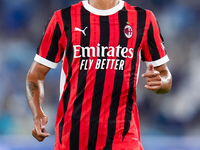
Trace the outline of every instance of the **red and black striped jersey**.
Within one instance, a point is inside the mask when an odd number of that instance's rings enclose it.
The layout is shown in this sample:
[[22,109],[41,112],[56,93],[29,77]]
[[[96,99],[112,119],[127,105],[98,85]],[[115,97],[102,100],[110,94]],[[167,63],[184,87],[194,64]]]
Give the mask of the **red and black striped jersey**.
[[51,68],[56,68],[57,64],[62,60],[60,97],[55,128],[56,135],[55,150],[143,150],[140,141],[140,132],[138,112],[136,104],[136,88],[139,72],[140,60],[144,60],[147,64],[151,63],[155,66],[162,65],[168,61],[168,57],[164,48],[163,41],[156,19],[151,11],[132,6],[127,3],[122,1],[116,6],[108,10],[99,10],[88,4],[88,1],[82,1],[77,4],[71,6],[67,8],[56,11],[47,26],[42,40],[34,60]]

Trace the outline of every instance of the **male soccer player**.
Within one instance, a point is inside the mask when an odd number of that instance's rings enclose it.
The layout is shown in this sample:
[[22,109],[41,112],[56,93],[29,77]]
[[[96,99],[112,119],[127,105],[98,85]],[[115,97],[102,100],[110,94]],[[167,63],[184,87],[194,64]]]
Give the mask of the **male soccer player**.
[[142,76],[147,79],[146,88],[156,93],[165,93],[170,90],[172,80],[171,75],[166,64],[169,60],[163,45],[163,40],[156,19],[151,11],[132,6],[121,0],[90,0],[80,2],[67,8],[56,11],[50,21],[47,27],[40,45],[39,46],[33,63],[28,73],[26,83],[26,91],[27,99],[33,114],[34,124],[32,134],[38,141],[42,141],[50,135],[45,129],[48,120],[42,109],[42,103],[44,99],[44,92],[43,81],[50,68],[56,68],[57,64],[62,60],[62,66],[60,88],[60,97],[55,128],[56,137],[55,144],[55,150],[143,150],[140,140],[140,132],[138,112],[136,104],[136,88],[139,72],[140,60],[146,61],[147,66],[147,70]]

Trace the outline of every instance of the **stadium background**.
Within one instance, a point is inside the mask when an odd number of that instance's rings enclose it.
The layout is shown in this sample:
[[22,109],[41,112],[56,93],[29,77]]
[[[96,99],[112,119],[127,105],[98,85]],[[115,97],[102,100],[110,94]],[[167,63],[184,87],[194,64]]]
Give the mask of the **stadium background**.
[[[172,89],[168,94],[162,95],[156,95],[151,92],[143,88],[145,80],[140,77],[138,87],[138,104],[141,121],[141,129],[142,141],[145,150],[200,150],[200,96],[199,92],[200,76],[200,21],[199,17],[200,11],[200,1],[196,0],[125,0],[133,5],[137,5],[152,10],[157,18],[163,35],[165,39],[165,44],[170,60],[168,65],[173,76],[173,85]],[[31,112],[26,101],[25,94],[25,81],[26,75],[35,55],[36,49],[40,41],[46,23],[55,10],[69,6],[71,4],[78,2],[78,0],[0,0],[0,150],[49,150],[53,149],[54,141],[54,125],[58,100],[60,66],[55,70],[50,71],[45,81],[45,89],[46,93],[44,109],[49,118],[47,130],[52,134],[44,142],[39,143],[31,136],[31,132],[33,124]],[[145,72],[145,65],[141,62],[141,72]]]

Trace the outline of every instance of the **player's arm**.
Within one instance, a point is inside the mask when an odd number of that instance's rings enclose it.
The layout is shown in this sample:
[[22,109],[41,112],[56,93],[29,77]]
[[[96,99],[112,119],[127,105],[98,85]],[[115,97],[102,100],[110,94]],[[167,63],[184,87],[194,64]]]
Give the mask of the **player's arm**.
[[32,112],[33,116],[34,125],[32,130],[32,134],[38,141],[42,141],[47,137],[50,135],[45,129],[48,119],[46,115],[44,113],[42,109],[42,104],[44,100],[44,84],[43,86],[44,79],[47,73],[49,72],[50,68],[47,67],[34,61],[27,75],[26,84],[26,94],[27,100]]
[[153,66],[151,63],[147,68],[146,72],[143,75],[142,73],[142,77],[146,78],[146,83],[145,88],[152,91],[157,94],[162,94],[166,93],[171,89],[172,81],[172,77],[170,72],[167,66],[167,64],[163,64],[163,65],[157,67],[153,67]]

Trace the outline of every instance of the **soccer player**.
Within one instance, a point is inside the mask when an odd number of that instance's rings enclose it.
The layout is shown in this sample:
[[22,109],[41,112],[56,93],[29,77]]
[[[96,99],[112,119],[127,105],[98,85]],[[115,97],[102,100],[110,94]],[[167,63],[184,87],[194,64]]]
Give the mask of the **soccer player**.
[[43,36],[41,43],[38,48],[34,61],[28,73],[26,83],[26,93],[27,99],[33,114],[34,124],[32,134],[38,141],[42,141],[50,135],[45,129],[48,119],[42,108],[42,103],[44,99],[44,91],[43,82],[47,73],[52,68],[56,68],[57,64],[62,60],[62,65],[60,85],[60,97],[55,128],[56,137],[54,150],[142,150],[138,112],[136,104],[136,89],[139,71],[140,59],[147,63],[147,71],[142,75],[147,81],[145,88],[159,94],[168,92],[171,88],[172,78],[167,66],[168,58],[163,44],[163,40],[157,22],[153,13],[135,6],[131,6],[127,3],[121,0],[90,0],[80,2],[67,8],[56,11],[48,24]]

